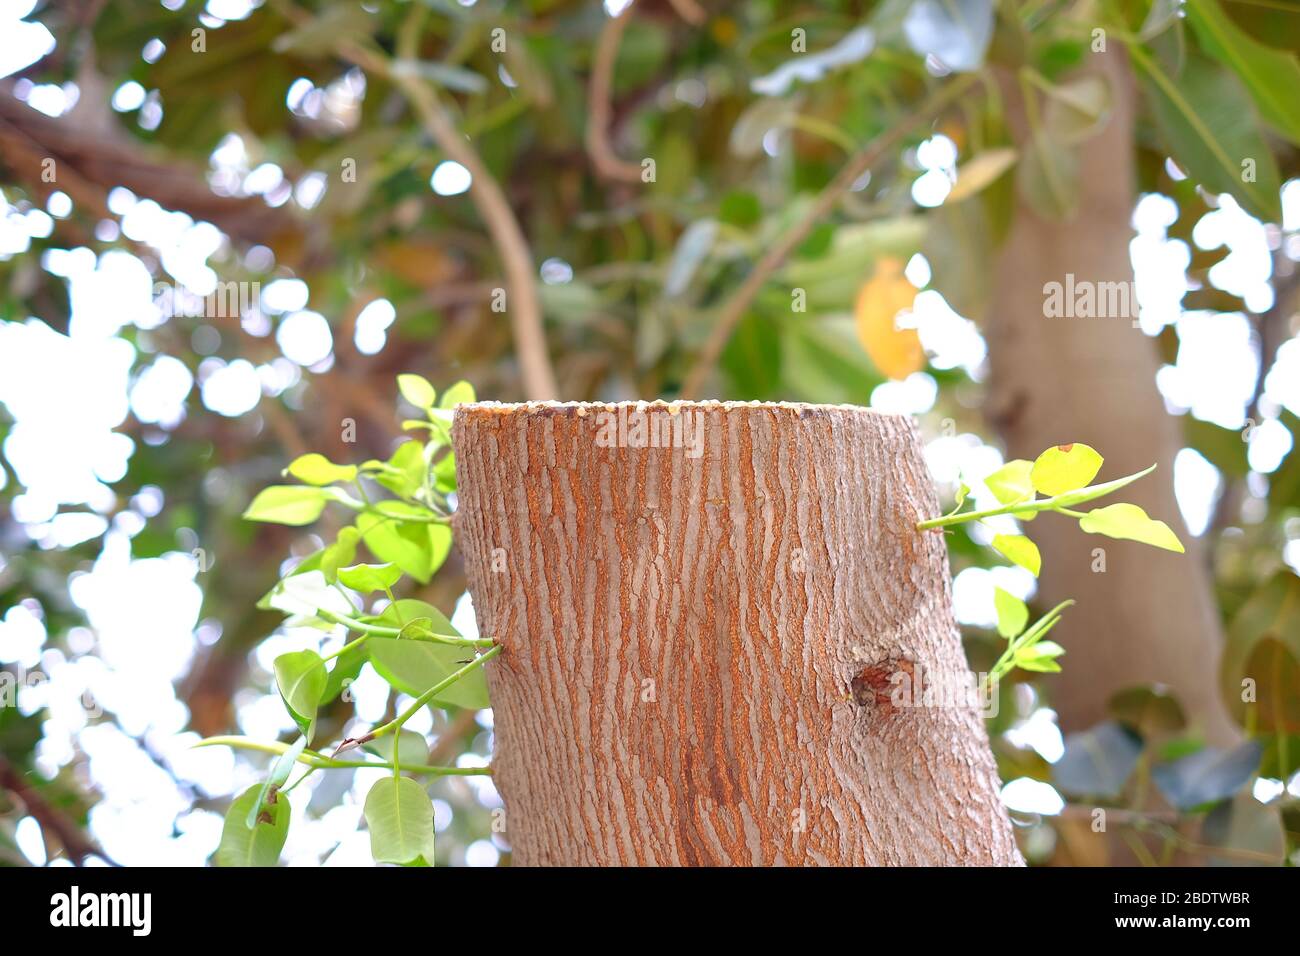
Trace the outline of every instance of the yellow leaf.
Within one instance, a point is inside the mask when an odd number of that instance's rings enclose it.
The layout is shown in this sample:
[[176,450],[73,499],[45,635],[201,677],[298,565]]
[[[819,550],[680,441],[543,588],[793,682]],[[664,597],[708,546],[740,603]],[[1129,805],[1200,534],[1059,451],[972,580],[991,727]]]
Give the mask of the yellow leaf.
[[1097,474],[1103,462],[1102,456],[1088,445],[1076,442],[1052,447],[1043,452],[1034,463],[1031,472],[1031,477],[1034,487],[1045,496],[1052,497],[1087,486]]
[[916,290],[903,274],[903,263],[891,257],[878,259],[873,275],[860,288],[855,305],[856,331],[865,351],[882,374],[891,379],[901,379],[925,366],[925,354],[915,329],[899,329],[895,321],[899,312],[911,308]]
[[1016,162],[1018,155],[1014,148],[1000,148],[986,151],[974,157],[958,169],[957,181],[945,199],[947,203],[959,202],[978,193],[997,180]]
[[1036,577],[1041,573],[1041,556],[1038,548],[1028,537],[1021,535],[1012,535],[998,534],[993,537],[992,547],[1013,562],[1029,571]]
[[1092,510],[1084,514],[1079,523],[1082,530],[1089,533],[1096,533],[1119,539],[1133,540],[1178,553],[1184,553],[1185,549],[1175,534],[1164,522],[1152,519],[1138,506],[1126,503],[1120,503]]

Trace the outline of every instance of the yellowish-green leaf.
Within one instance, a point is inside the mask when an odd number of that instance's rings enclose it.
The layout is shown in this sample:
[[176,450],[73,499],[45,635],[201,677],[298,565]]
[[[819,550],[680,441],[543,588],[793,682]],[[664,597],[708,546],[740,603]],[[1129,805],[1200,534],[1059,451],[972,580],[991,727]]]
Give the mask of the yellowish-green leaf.
[[1005,638],[1010,639],[1020,634],[1028,622],[1029,614],[1027,606],[1020,599],[999,587],[994,588],[994,602],[997,615],[997,627],[999,634]]
[[422,857],[428,862],[432,862],[434,841],[433,808],[431,800],[421,785],[408,777],[384,777],[373,785],[366,798],[364,812],[370,834],[372,855],[376,862],[406,864]]
[[959,507],[963,504],[971,489],[965,482],[961,482],[957,490],[955,497],[955,504]]
[[242,515],[245,520],[268,522],[294,526],[310,524],[319,517],[331,495],[327,490],[320,487],[291,486],[270,486],[258,494]]
[[1247,88],[1236,73],[1189,49],[1180,73],[1171,77],[1156,60],[1135,45],[1128,48],[1143,82],[1148,107],[1162,136],[1162,144],[1195,181],[1210,192],[1230,192],[1248,213],[1266,221],[1281,222],[1280,173],[1258,122],[1257,113]]
[[984,480],[985,485],[999,502],[1004,505],[1020,503],[1035,498],[1034,487],[1029,474],[1034,464],[1027,460],[1017,459],[1009,462],[987,476]]
[[445,391],[439,403],[440,408],[446,410],[454,409],[457,404],[468,404],[476,401],[475,390],[469,382],[461,380],[453,385]]
[[274,669],[278,688],[287,706],[304,731],[312,724],[328,680],[328,674],[322,659],[314,651],[304,650],[280,655],[274,660]]
[[1041,556],[1039,550],[1033,541],[1023,535],[1016,535],[996,534],[992,542],[992,548],[1013,562],[1029,571],[1037,577],[1041,569]]
[[1103,462],[1102,456],[1089,446],[1081,443],[1073,443],[1052,447],[1043,452],[1033,464],[1030,477],[1034,488],[1048,498],[1086,487],[1097,474]]
[[418,408],[427,409],[434,406],[437,394],[433,386],[421,376],[410,373],[397,375],[398,388],[403,398]]
[[[277,796],[275,802],[266,804],[260,811],[254,812],[261,795],[261,788],[254,785],[233,801],[227,812],[216,856],[216,864],[221,867],[270,867],[276,864],[286,840],[291,816],[291,807],[288,800]],[[253,817],[252,825],[247,821],[251,812]]]
[[319,567],[328,583],[332,584],[338,580],[338,571],[341,566],[350,564],[355,560],[356,546],[360,539],[360,533],[351,525],[340,530],[335,543],[322,550]]
[[1150,518],[1138,505],[1121,503],[1095,509],[1086,513],[1079,521],[1081,530],[1090,533],[1102,534],[1117,539],[1133,540],[1182,554],[1185,550],[1175,533],[1164,522]]
[[1054,641],[1041,641],[1017,650],[1013,658],[1016,665],[1022,669],[1037,672],[1059,672],[1062,668],[1055,662],[1055,658],[1064,654],[1066,650]]
[[338,569],[338,579],[342,584],[359,592],[368,594],[377,591],[385,591],[397,583],[403,571],[394,562],[385,564],[362,564]]
[[352,465],[338,465],[331,462],[319,453],[310,453],[297,458],[286,468],[286,473],[310,485],[322,486],[334,483],[351,481],[356,477],[357,467]]
[[1294,143],[1300,144],[1300,65],[1295,54],[1272,48],[1258,42],[1235,24],[1216,0],[1201,0],[1186,4],[1187,18],[1194,28],[1203,48],[1222,64],[1230,68],[1244,83],[1258,107],[1263,118]]
[[1038,656],[1053,658],[1061,656],[1066,653],[1065,648],[1053,641],[1038,641],[1030,647]]

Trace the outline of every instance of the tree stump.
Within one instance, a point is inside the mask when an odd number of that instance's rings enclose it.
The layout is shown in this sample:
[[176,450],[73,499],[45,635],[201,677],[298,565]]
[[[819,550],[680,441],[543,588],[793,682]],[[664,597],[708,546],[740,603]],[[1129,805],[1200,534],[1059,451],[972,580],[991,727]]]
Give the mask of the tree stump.
[[480,630],[505,648],[486,669],[495,722],[494,780],[505,802],[505,832],[520,865],[1016,865],[1022,862],[998,794],[998,776],[977,706],[966,696],[920,692],[971,682],[952,611],[944,535],[914,530],[914,523],[938,510],[913,421],[854,407],[755,403],[476,403],[458,407],[453,428],[459,475],[458,531]]

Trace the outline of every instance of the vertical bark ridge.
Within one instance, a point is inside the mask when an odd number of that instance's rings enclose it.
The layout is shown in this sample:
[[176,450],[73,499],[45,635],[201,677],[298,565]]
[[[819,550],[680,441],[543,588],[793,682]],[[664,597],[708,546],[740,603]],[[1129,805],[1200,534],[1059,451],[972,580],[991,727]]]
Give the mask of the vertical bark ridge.
[[[943,535],[915,532],[914,522],[938,507],[911,420],[849,407],[705,402],[608,405],[551,404],[460,406],[453,425],[460,477],[458,528],[481,631],[499,639],[505,653],[486,670],[496,719],[495,779],[506,805],[506,831],[521,865],[1019,864],[982,721],[968,702],[912,707],[864,706],[851,692],[855,674],[880,661],[903,661],[949,681],[968,673],[953,616]],[[700,416],[703,454],[688,447],[607,447],[601,428],[621,408],[624,414]]]

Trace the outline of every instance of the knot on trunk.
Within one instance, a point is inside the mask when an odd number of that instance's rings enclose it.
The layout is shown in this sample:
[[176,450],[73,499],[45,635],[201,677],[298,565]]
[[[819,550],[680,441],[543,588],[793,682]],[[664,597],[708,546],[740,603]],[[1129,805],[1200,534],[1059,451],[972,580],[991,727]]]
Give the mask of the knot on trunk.
[[891,657],[866,666],[851,679],[851,695],[854,702],[870,714],[882,718],[891,718],[910,703],[913,696],[913,686],[919,667],[917,663],[907,658]]

